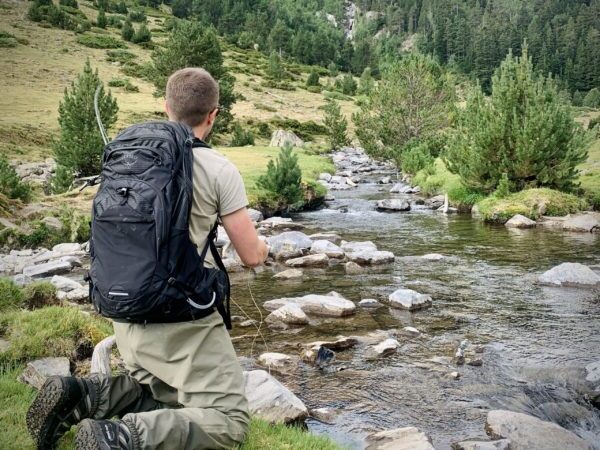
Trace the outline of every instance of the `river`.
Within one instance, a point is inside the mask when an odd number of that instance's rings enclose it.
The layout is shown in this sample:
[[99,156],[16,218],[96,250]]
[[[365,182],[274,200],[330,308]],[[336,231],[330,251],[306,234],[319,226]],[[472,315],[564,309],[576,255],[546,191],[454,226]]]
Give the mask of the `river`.
[[[361,449],[366,435],[380,429],[414,426],[430,435],[437,450],[449,450],[452,443],[470,437],[485,437],[484,424],[488,409],[508,409],[526,413],[561,424],[600,449],[600,412],[586,401],[585,365],[600,359],[600,292],[594,290],[541,287],[534,283],[536,276],[561,262],[580,262],[600,270],[600,234],[570,234],[540,229],[516,230],[483,224],[467,215],[446,215],[423,208],[404,213],[381,213],[374,210],[374,200],[391,196],[372,180],[352,190],[334,193],[337,199],[332,206],[347,205],[348,212],[329,209],[295,215],[293,219],[307,226],[306,233],[335,231],[347,240],[372,240],[380,250],[391,250],[396,256],[396,263],[358,275],[346,276],[342,265],[319,270],[307,270],[304,281],[274,282],[270,269],[253,276],[236,277],[234,299],[254,320],[260,317],[250,299],[252,295],[258,303],[280,297],[336,291],[354,302],[367,298],[383,299],[402,286],[433,296],[433,307],[413,313],[384,307],[375,310],[357,309],[357,314],[344,319],[318,318],[305,327],[280,331],[261,327],[267,346],[260,339],[244,338],[235,342],[240,355],[255,357],[266,350],[298,355],[298,344],[343,335],[359,335],[374,331],[413,326],[423,333],[417,338],[400,337],[401,349],[394,355],[374,361],[366,360],[360,349],[337,352],[336,360],[324,371],[303,363],[292,373],[278,377],[311,408],[330,406],[340,413],[331,426],[311,419],[307,425],[313,432],[325,434],[346,447]],[[457,366],[451,361],[458,344],[463,339],[485,347],[483,367]],[[440,261],[423,260],[420,255],[438,252],[446,257]],[[234,337],[253,332],[237,327]],[[451,379],[447,374],[458,369],[461,379]]]

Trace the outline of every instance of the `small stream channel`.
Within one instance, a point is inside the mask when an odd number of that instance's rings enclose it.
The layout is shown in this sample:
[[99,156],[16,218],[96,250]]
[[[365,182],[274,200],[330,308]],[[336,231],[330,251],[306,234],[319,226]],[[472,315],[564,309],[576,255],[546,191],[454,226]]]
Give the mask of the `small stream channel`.
[[[262,326],[268,349],[260,340],[242,339],[235,342],[240,355],[255,357],[266,350],[299,355],[298,344],[345,335],[364,335],[371,331],[415,326],[422,334],[417,338],[398,337],[402,346],[395,355],[373,361],[365,359],[360,349],[340,351],[331,366],[324,371],[303,363],[294,372],[278,377],[311,408],[331,406],[340,412],[332,426],[311,420],[308,427],[314,432],[325,434],[346,447],[363,449],[365,436],[373,431],[413,425],[430,435],[437,450],[449,450],[452,443],[470,437],[485,437],[484,422],[489,409],[507,409],[527,413],[562,425],[600,449],[600,412],[586,401],[585,365],[600,359],[600,291],[535,286],[535,276],[561,262],[580,262],[600,270],[600,234],[571,234],[540,229],[514,230],[483,224],[467,215],[446,215],[422,208],[405,213],[381,213],[374,210],[374,200],[391,196],[372,180],[352,190],[334,193],[337,198],[333,205],[347,205],[348,213],[330,209],[295,215],[294,220],[307,225],[306,233],[335,231],[347,240],[372,240],[380,250],[393,251],[397,258],[393,264],[348,277],[341,265],[323,269],[307,270],[303,281],[274,281],[270,269],[254,276],[239,276],[234,286],[234,298],[254,320],[260,317],[250,299],[250,290],[258,303],[281,297],[336,291],[354,302],[367,298],[382,300],[402,286],[433,296],[433,308],[412,313],[384,307],[375,310],[357,309],[357,314],[344,319],[318,318],[305,327],[274,331]],[[456,366],[451,357],[462,339],[485,346],[483,367]],[[447,257],[440,261],[429,261],[418,257],[428,253],[439,253]],[[447,376],[456,369],[462,374],[458,381]],[[237,327],[234,337],[253,332]]]

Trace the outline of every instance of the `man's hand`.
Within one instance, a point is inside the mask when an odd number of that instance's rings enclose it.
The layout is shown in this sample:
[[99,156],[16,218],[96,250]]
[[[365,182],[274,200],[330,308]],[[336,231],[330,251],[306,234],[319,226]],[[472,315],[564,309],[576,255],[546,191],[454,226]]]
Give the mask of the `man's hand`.
[[257,235],[254,225],[247,212],[246,208],[242,208],[221,218],[224,227],[230,239],[232,244],[244,265],[251,267],[255,267],[262,264],[266,259],[268,255],[268,249],[266,244]]

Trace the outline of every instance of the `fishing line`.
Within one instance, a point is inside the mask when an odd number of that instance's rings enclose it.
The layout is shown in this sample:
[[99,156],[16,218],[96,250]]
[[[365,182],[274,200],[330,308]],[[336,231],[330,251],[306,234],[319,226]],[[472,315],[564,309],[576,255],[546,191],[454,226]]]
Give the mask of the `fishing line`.
[[100,92],[102,88],[102,84],[99,84],[95,91],[94,100],[94,108],[96,119],[101,136],[105,145],[109,144],[109,140],[101,118],[100,113],[98,102]]

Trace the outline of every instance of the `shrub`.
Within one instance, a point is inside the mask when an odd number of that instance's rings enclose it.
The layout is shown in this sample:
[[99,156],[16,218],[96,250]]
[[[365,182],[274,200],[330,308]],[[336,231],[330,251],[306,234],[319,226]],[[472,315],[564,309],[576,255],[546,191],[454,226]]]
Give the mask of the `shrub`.
[[24,297],[22,290],[9,278],[0,278],[0,312],[5,313],[8,309],[17,308],[21,307]]
[[133,38],[135,34],[135,31],[131,22],[128,18],[123,24],[122,28],[121,29],[121,36],[123,40],[130,42]]
[[71,189],[74,179],[73,169],[59,164],[56,167],[55,172],[50,181],[49,188],[51,193],[58,194],[66,192]]
[[77,37],[77,42],[87,47],[101,49],[108,49],[125,48],[126,46],[122,41],[111,36],[104,35],[90,34],[84,34]]
[[352,101],[352,98],[339,92],[333,91],[324,91],[323,94],[326,100],[348,101]]
[[277,162],[270,160],[268,164],[266,174],[260,176],[257,182],[257,186],[282,199],[289,206],[297,205],[302,199],[302,194],[301,184],[302,174],[298,162],[298,158],[291,145],[286,145],[281,149],[277,158]]
[[295,119],[283,119],[275,118],[270,120],[270,124],[275,128],[292,130],[295,134],[303,140],[310,140],[316,135],[326,135],[328,132],[328,128],[313,121],[301,122]]
[[339,73],[337,65],[333,62],[331,62],[328,66],[329,76],[332,77],[337,77],[338,73]]
[[239,123],[235,123],[233,127],[233,132],[232,139],[230,145],[232,147],[237,147],[249,145],[254,145],[254,138],[251,132],[245,131]]
[[306,89],[308,92],[315,93],[321,93],[323,88],[319,85],[317,86],[307,86]]
[[58,165],[69,169],[72,173],[76,172],[81,176],[88,176],[97,175],[101,168],[101,158],[104,145],[100,132],[97,125],[94,110],[94,98],[96,90],[100,86],[98,101],[101,120],[107,130],[116,122],[118,107],[116,102],[110,93],[106,94],[104,88],[97,71],[93,71],[88,60],[83,72],[65,93],[64,97],[59,106],[59,115],[60,135],[54,146],[55,159]]
[[8,48],[15,47],[19,44],[17,40],[12,34],[1,31],[0,32],[0,48]]
[[134,43],[138,44],[147,43],[151,41],[152,37],[151,33],[147,26],[143,23],[138,29],[133,36],[131,40]]
[[41,281],[37,281],[26,286],[23,290],[24,297],[23,300],[23,305],[30,310],[38,309],[47,306],[58,305],[61,303],[57,296],[57,291],[54,285],[49,282]]
[[120,15],[111,15],[107,17],[107,26],[115,28],[121,29],[126,18]]
[[123,64],[131,61],[136,58],[136,55],[126,50],[119,49],[115,50],[107,50],[107,62],[119,62]]
[[430,144],[427,140],[423,141],[419,140],[415,140],[405,146],[400,153],[396,155],[397,158],[396,165],[401,168],[404,173],[415,175],[419,171],[433,164],[434,158],[430,149]]
[[107,26],[107,20],[105,12],[103,9],[100,9],[96,20],[96,26],[104,30]]
[[329,141],[332,149],[336,150],[348,144],[347,129],[348,124],[347,120],[341,112],[339,104],[334,101],[329,101],[325,108],[325,113],[324,122],[328,132]]
[[128,92],[139,92],[139,88],[131,83],[129,79],[113,79],[108,82],[108,86],[111,87],[118,87],[123,88]]
[[130,61],[121,67],[121,71],[122,71],[124,75],[137,78],[144,79],[150,81],[154,80],[155,72],[154,68],[151,63],[138,64],[132,61]]
[[364,95],[369,95],[373,89],[375,84],[372,75],[372,71],[370,67],[366,67],[363,72],[360,78],[357,93]]
[[65,6],[73,8],[78,8],[78,5],[77,0],[60,0],[59,3],[61,6]]
[[350,74],[346,74],[342,79],[341,86],[341,90],[344,95],[353,96],[356,94],[357,88],[357,84],[352,75]]
[[586,95],[583,100],[583,106],[596,109],[600,107],[600,89],[596,88],[592,88]]
[[5,155],[0,155],[0,192],[10,199],[18,199],[24,201],[29,201],[31,194],[31,186],[27,183],[23,182],[14,169],[9,163]]
[[466,108],[458,113],[458,122],[445,157],[449,170],[461,176],[465,185],[484,193],[494,192],[505,173],[515,191],[528,188],[545,187],[566,191],[574,188],[578,173],[577,166],[587,159],[587,139],[581,127],[574,121],[570,105],[561,98],[554,79],[534,75],[531,59],[525,46],[522,56],[516,58],[510,53],[493,76],[491,98],[487,100],[479,86],[467,101]]
[[310,73],[307,79],[306,84],[307,87],[312,87],[319,86],[319,75],[317,71],[313,69]]
[[133,9],[129,11],[128,15],[128,19],[132,22],[145,22],[146,20],[146,15],[144,11],[140,9]]

